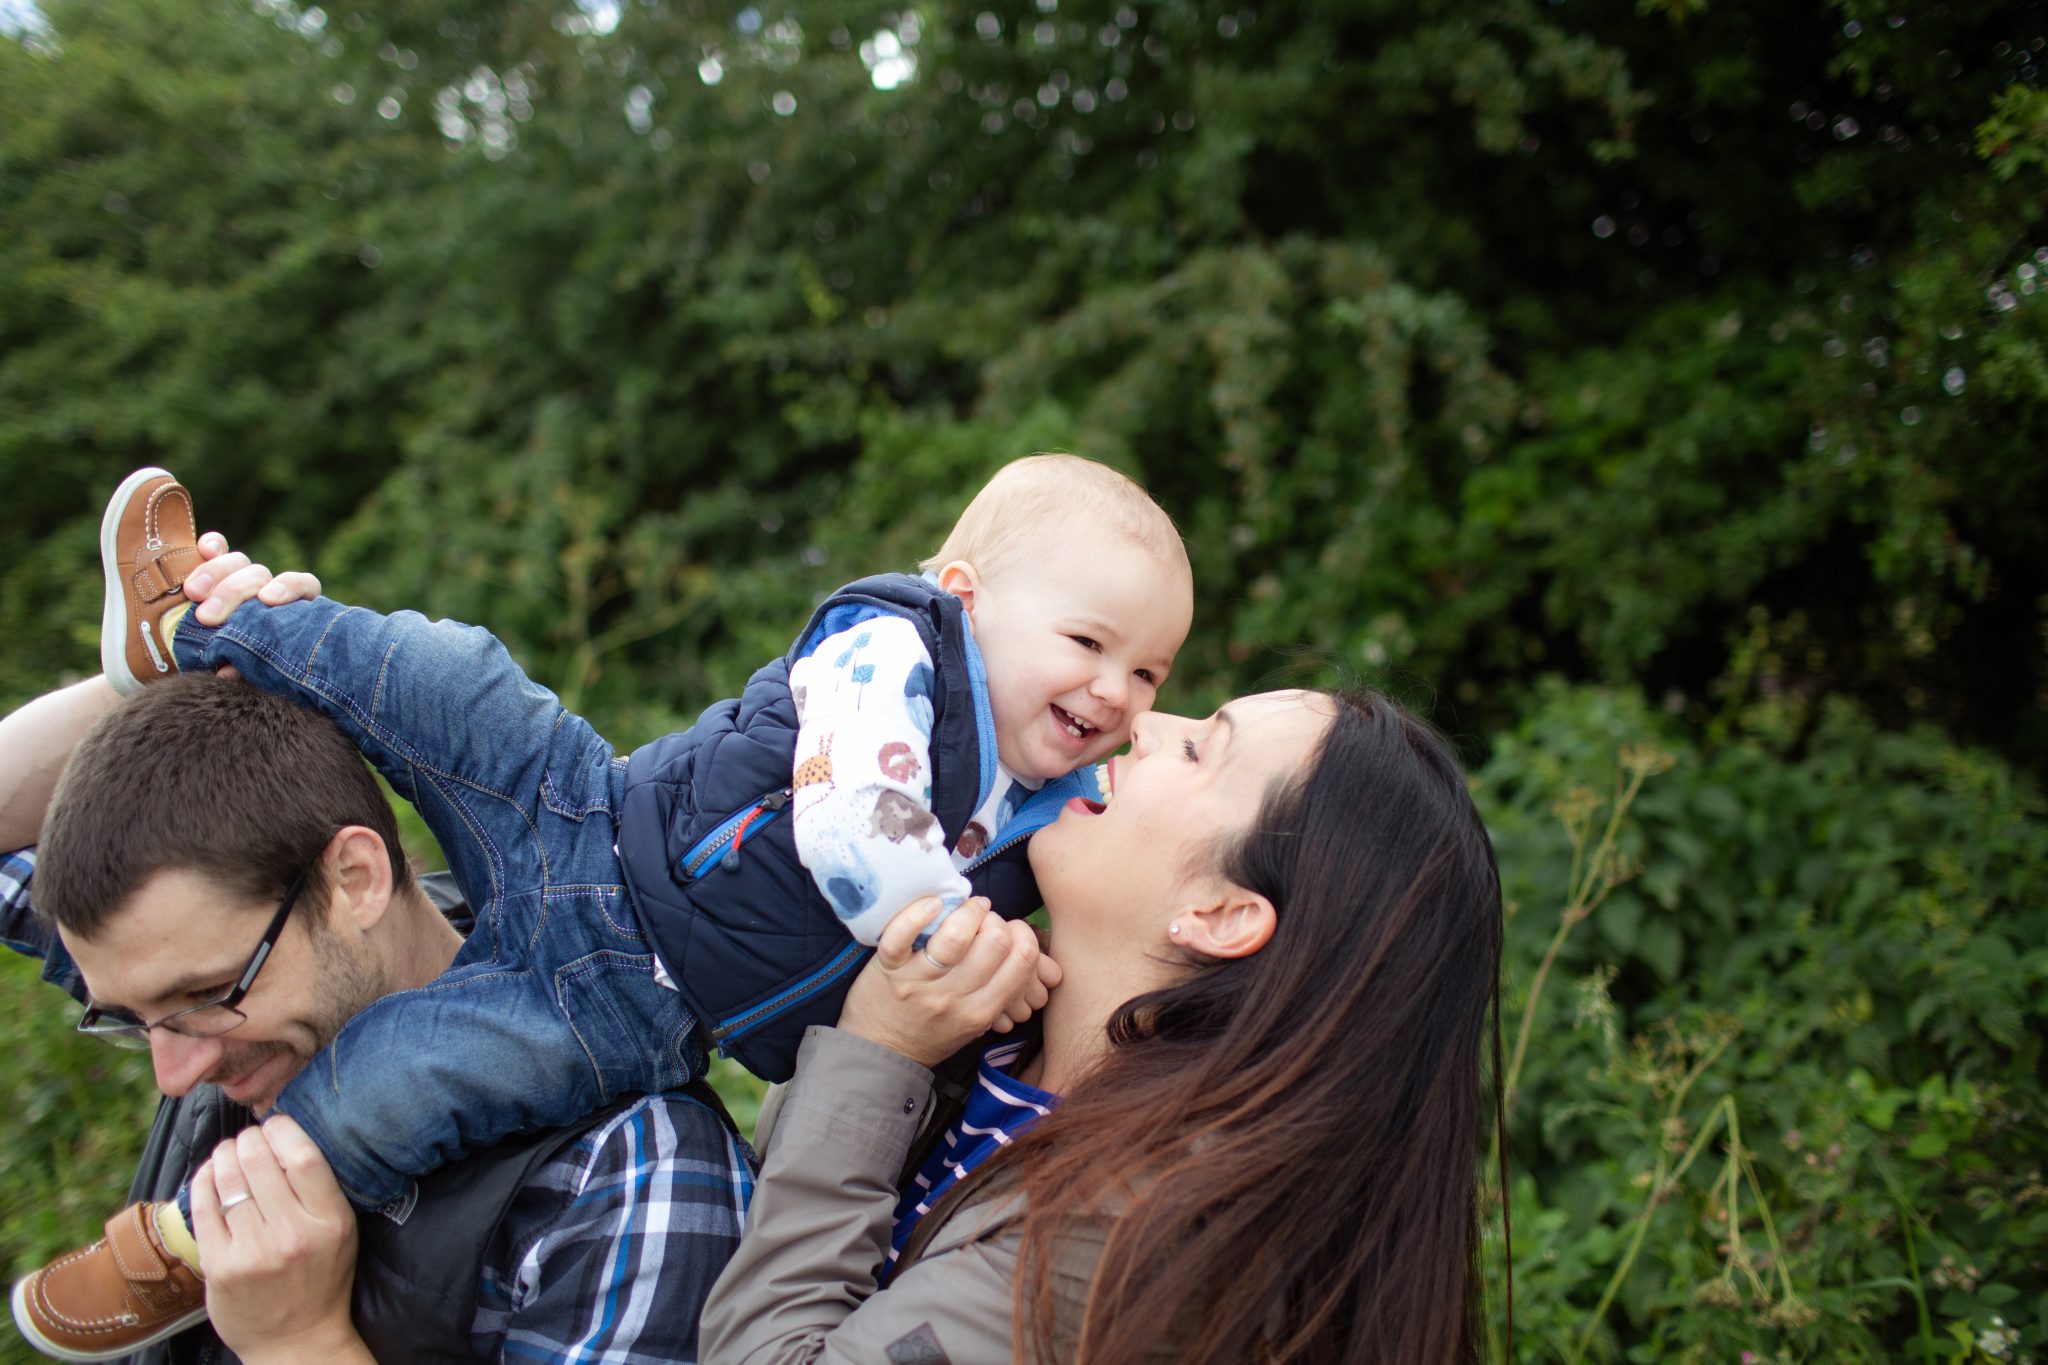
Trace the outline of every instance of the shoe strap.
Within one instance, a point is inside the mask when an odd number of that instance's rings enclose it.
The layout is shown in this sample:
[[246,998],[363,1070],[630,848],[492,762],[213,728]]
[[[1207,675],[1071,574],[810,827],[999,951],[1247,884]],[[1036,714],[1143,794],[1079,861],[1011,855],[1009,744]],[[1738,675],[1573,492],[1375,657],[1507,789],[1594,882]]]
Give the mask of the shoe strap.
[[132,584],[136,599],[141,603],[148,604],[180,592],[185,576],[201,562],[197,546],[187,545],[164,549],[154,553],[145,551],[138,554]]
[[152,1318],[173,1318],[204,1302],[204,1282],[163,1246],[156,1228],[152,1207],[136,1203],[106,1223],[107,1242],[128,1294]]
[[123,1279],[139,1288],[169,1280],[175,1260],[162,1247],[156,1236],[153,1213],[149,1205],[137,1202],[108,1220],[105,1226],[107,1242]]

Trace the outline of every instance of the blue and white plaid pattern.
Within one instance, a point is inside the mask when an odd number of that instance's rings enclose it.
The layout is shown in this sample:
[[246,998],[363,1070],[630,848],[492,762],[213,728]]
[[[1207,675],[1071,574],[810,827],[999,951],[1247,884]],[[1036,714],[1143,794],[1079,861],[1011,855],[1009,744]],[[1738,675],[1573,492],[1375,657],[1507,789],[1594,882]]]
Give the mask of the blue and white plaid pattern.
[[0,945],[29,957],[46,960],[54,932],[38,914],[31,898],[30,887],[35,866],[35,849],[30,848],[0,854]]
[[0,854],[0,923],[8,926],[8,942],[12,945],[12,930],[19,920],[33,910],[29,897],[29,885],[34,871],[35,855],[33,848]]
[[710,1288],[737,1246],[753,1185],[756,1160],[747,1145],[709,1108],[686,1096],[671,1093],[643,1099],[588,1133],[540,1170],[516,1197],[487,1259],[471,1343],[480,1357],[492,1361],[616,1362],[620,1365],[674,1365],[697,1360],[697,1318]]
[[0,853],[0,946],[43,962],[42,978],[82,1003],[87,995],[82,978],[51,925],[36,911],[31,888],[36,861],[36,850],[31,848]]

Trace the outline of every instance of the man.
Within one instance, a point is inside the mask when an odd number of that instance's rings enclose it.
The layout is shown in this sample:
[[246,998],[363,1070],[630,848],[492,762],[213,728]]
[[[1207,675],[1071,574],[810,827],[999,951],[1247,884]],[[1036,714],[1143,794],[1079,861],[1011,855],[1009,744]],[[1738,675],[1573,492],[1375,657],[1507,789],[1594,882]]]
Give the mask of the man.
[[[385,994],[430,983],[452,960],[461,937],[435,903],[456,898],[406,870],[388,804],[347,740],[325,720],[231,680],[192,676],[119,702],[100,680],[42,698],[0,723],[0,848],[30,838],[64,752],[90,723],[49,809],[42,851],[0,858],[0,941],[46,956],[45,976],[88,1000],[85,1028],[149,1046],[165,1098],[132,1196],[161,1199],[192,1176],[192,1221],[212,1325],[176,1333],[189,1314],[148,1322],[150,1283],[189,1273],[153,1222],[110,1220],[110,1241],[131,1269],[143,1251],[142,1284],[109,1284],[109,1318],[139,1317],[148,1361],[220,1360],[222,1342],[247,1361],[406,1359],[693,1360],[700,1302],[736,1244],[752,1178],[751,1155],[704,1090],[631,1099],[570,1130],[523,1138],[443,1167],[397,1205],[356,1218],[312,1144],[285,1120],[246,1126],[354,1013]],[[37,899],[59,928],[54,943],[29,907]]]

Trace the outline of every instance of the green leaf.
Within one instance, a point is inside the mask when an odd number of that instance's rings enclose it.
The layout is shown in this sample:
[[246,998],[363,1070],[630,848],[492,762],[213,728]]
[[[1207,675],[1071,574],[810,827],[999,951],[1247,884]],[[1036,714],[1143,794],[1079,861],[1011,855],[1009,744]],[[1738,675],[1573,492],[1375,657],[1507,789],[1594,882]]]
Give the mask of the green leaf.
[[1663,918],[1649,918],[1642,924],[1637,934],[1634,947],[1636,954],[1650,965],[1664,981],[1675,981],[1680,975],[1684,954],[1684,940],[1675,924]]
[[1865,1101],[1862,1112],[1866,1122],[1881,1132],[1890,1132],[1893,1126],[1898,1108],[1912,1100],[1911,1093],[1902,1089],[1888,1089],[1872,1096]]
[[1948,1150],[1950,1138],[1945,1129],[1930,1127],[1916,1136],[1908,1146],[1905,1153],[1908,1158],[1916,1160],[1928,1160],[1942,1155]]

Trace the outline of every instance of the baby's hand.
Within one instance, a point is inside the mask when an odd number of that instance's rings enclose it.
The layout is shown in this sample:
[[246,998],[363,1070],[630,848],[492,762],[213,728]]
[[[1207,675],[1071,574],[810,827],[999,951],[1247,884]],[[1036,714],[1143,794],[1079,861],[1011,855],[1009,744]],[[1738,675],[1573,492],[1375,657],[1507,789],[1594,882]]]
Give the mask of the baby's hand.
[[930,1067],[993,1027],[1012,1027],[1044,1004],[1049,987],[1057,982],[1060,970],[1042,955],[1036,936],[1026,924],[1005,922],[989,911],[985,898],[968,899],[948,916],[921,950],[913,947],[917,937],[938,909],[937,901],[927,898],[910,904],[891,921],[878,943],[876,954],[858,976],[842,1008],[839,1026]]
[[273,606],[320,595],[320,581],[309,572],[291,571],[273,576],[266,566],[252,563],[246,554],[230,551],[224,538],[218,532],[209,532],[199,538],[198,545],[203,562],[185,577],[183,591],[195,607],[195,618],[201,625],[214,626],[223,623],[240,604],[253,598]]
[[1063,971],[1054,959],[1045,952],[1045,944],[1034,931],[1034,938],[1039,941],[1040,952],[1035,976],[1025,983],[1020,994],[1007,1005],[992,1025],[995,1032],[1007,1032],[1025,1021],[1046,1004],[1051,990],[1059,985],[1063,977]]

